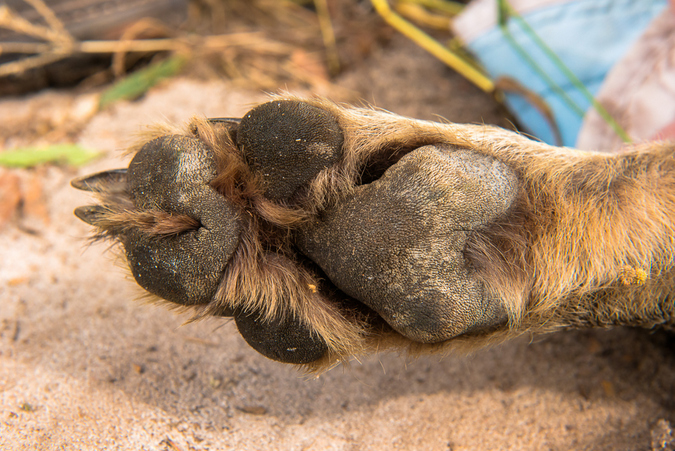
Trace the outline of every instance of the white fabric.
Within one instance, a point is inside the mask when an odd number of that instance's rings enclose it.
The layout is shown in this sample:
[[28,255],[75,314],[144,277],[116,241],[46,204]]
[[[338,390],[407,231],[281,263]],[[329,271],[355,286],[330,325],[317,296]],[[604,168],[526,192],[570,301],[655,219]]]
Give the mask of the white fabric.
[[[607,76],[598,94],[597,98],[636,142],[658,139],[675,139],[675,14],[672,8],[668,8],[652,22],[644,34],[621,60],[612,69]],[[622,147],[622,142],[599,115],[591,108],[584,118],[576,146],[582,149],[613,150]]]
[[[495,0],[472,0],[465,8],[460,15],[455,18],[451,23],[451,28],[455,35],[459,36],[464,42],[470,42],[489,30],[497,26],[497,6]],[[509,4],[521,15],[543,7],[557,5],[566,3],[577,0],[509,0]]]

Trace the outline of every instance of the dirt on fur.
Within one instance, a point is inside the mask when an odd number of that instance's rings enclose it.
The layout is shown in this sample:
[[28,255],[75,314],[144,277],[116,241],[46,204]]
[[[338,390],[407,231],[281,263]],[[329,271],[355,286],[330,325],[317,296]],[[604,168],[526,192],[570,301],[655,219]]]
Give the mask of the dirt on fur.
[[[262,358],[241,339],[233,323],[215,319],[182,326],[187,317],[142,302],[142,294],[104,243],[88,243],[90,228],[72,215],[73,208],[90,203],[89,195],[70,188],[69,181],[76,176],[128,164],[121,152],[144,126],[161,120],[180,124],[195,115],[235,118],[266,98],[265,94],[236,87],[225,81],[199,81],[179,77],[156,88],[139,101],[123,103],[89,116],[85,114],[88,96],[74,92],[44,92],[21,98],[0,100],[0,142],[19,145],[37,133],[47,142],[63,136],[49,135],[48,120],[80,121],[65,132],[83,146],[106,152],[104,157],[78,169],[55,166],[0,170],[0,206],[13,202],[0,227],[0,449],[7,450],[419,450],[655,450],[675,448],[671,425],[675,420],[675,358],[673,337],[661,332],[627,329],[575,331],[513,341],[469,356],[427,357],[412,360],[396,354],[379,354],[336,368],[318,378],[307,378],[294,368]],[[494,101],[406,40],[397,38],[336,81],[341,87],[337,101],[364,101],[402,115],[459,122],[488,123],[511,127],[507,117]]]

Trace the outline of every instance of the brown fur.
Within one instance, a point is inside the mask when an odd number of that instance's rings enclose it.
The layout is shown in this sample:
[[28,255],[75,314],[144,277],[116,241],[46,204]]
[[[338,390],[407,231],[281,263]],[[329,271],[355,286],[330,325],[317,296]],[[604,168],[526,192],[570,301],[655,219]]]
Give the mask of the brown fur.
[[[191,122],[184,133],[195,136],[216,152],[219,174],[212,185],[241,211],[246,225],[237,250],[229,264],[215,299],[208,306],[200,307],[197,317],[212,315],[230,307],[259,312],[266,318],[292,314],[327,342],[330,354],[308,368],[317,371],[356,355],[389,348],[405,349],[414,354],[458,349],[467,351],[525,333],[553,331],[573,327],[628,325],[644,326],[673,325],[675,208],[675,147],[670,143],[651,143],[614,154],[580,151],[546,145],[505,130],[488,126],[433,123],[405,118],[384,111],[345,107],[320,99],[304,100],[331,113],[344,132],[343,160],[320,173],[307,188],[284,205],[264,198],[260,177],[250,171],[226,127],[197,118]],[[357,184],[370,181],[409,151],[427,144],[449,144],[491,156],[509,165],[520,178],[520,196],[507,215],[472,236],[464,252],[488,288],[504,301],[509,320],[507,325],[489,333],[459,337],[446,343],[427,345],[411,342],[368,314],[358,314],[321,292],[327,282],[316,271],[300,264],[291,242],[293,229],[352,191]],[[103,204],[116,206],[99,226],[114,235],[128,227],[140,227],[150,234],[176,233],[194,226],[187,220],[151,212],[136,212],[121,200],[103,197]],[[167,133],[168,129],[158,128],[142,138],[144,142]]]

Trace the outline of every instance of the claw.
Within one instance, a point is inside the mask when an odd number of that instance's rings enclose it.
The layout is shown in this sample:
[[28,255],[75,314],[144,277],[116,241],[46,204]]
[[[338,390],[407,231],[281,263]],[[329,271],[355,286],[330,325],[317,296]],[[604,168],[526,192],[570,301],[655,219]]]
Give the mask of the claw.
[[107,211],[104,207],[97,205],[90,205],[88,206],[83,206],[79,207],[74,210],[74,214],[81,220],[86,223],[93,226],[98,226],[102,217]]
[[207,118],[208,122],[213,123],[220,123],[228,125],[237,125],[241,122],[241,118]]
[[[76,178],[71,181],[71,186],[80,190],[94,192],[115,194],[124,192],[126,190],[127,178],[127,169],[116,169],[99,172],[94,174]],[[84,222],[89,222],[79,216]]]

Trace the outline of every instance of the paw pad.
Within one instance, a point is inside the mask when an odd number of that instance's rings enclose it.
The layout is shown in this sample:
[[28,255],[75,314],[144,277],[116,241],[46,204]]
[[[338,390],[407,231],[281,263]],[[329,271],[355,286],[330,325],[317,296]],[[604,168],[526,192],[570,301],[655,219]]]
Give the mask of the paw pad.
[[265,181],[265,196],[272,200],[278,201],[291,198],[298,189],[309,182],[322,170],[335,164],[342,156],[343,135],[337,121],[327,111],[303,102],[286,100],[266,103],[252,110],[242,119],[237,131],[237,142],[251,168],[260,173]]

